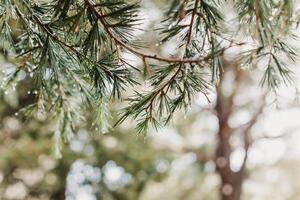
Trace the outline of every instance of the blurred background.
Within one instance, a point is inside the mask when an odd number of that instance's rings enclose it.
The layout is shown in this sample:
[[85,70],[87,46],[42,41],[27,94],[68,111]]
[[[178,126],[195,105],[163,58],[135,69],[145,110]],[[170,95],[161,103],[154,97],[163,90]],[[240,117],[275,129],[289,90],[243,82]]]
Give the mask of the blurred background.
[[[77,127],[76,133],[70,143],[62,145],[62,158],[58,159],[53,156],[55,141],[51,119],[41,121],[38,117],[26,118],[19,115],[19,110],[34,100],[34,91],[31,91],[29,80],[30,74],[20,73],[18,78],[21,84],[14,85],[10,88],[0,88],[0,199],[40,199],[94,200],[98,199],[111,200],[119,199],[130,200],[155,200],[159,199],[168,200],[216,200],[220,199],[220,177],[216,172],[217,165],[222,165],[222,160],[214,158],[218,142],[219,120],[216,108],[218,95],[223,97],[224,106],[232,106],[233,111],[228,120],[228,125],[233,134],[230,140],[232,151],[230,158],[230,170],[238,172],[245,163],[246,172],[242,192],[242,200],[295,200],[300,199],[300,120],[299,94],[296,87],[281,87],[276,96],[259,86],[263,68],[259,64],[256,69],[237,70],[234,58],[241,49],[230,49],[224,53],[224,64],[228,66],[217,89],[209,95],[210,103],[202,94],[196,97],[192,106],[187,112],[178,113],[170,126],[155,130],[151,130],[147,136],[137,135],[135,129],[135,122],[127,121],[106,133],[88,129],[85,122]],[[161,20],[167,2],[144,0],[141,14],[145,20],[141,28],[154,29],[156,23]],[[176,43],[170,42],[162,45],[152,41],[158,41],[159,35],[153,32],[140,32],[140,36],[153,50],[162,55],[167,56],[176,54]],[[16,67],[1,56],[0,61],[1,70],[0,77],[1,82]],[[251,136],[251,144],[246,150],[243,138],[243,130],[250,123],[249,132]],[[131,54],[125,52],[122,56],[136,66],[140,66],[144,64]],[[112,121],[116,120],[117,113],[124,104],[113,102],[111,106]],[[232,187],[222,187],[221,193],[231,193]],[[294,69],[297,87],[300,74]],[[147,82],[140,87],[147,88]]]

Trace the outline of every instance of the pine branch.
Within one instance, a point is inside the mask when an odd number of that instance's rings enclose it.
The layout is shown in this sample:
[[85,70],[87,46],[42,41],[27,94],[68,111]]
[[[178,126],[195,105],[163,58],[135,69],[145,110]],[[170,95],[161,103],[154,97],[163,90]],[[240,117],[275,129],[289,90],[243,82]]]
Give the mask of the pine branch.
[[197,12],[198,4],[200,0],[196,0],[195,3],[195,5],[193,9],[191,18],[189,26],[188,34],[187,39],[187,46],[188,46],[191,40],[193,27],[194,22],[195,18]]
[[[122,41],[113,33],[112,28],[106,21],[103,17],[104,14],[101,14],[101,9],[99,12],[96,10],[96,6],[89,0],[85,0],[85,1],[88,6],[90,10],[92,10],[103,25],[106,31],[111,38],[115,43],[115,44],[120,46],[132,53],[143,59],[147,58],[156,60],[168,63],[182,64],[189,63],[198,63],[205,62],[214,57],[219,55],[214,55],[212,54],[202,58],[196,59],[177,59],[161,57],[157,55],[149,55],[139,51],[129,46]],[[222,54],[224,51],[233,46],[230,46],[223,49]],[[245,43],[240,43],[239,46],[244,44]],[[191,28],[192,30],[192,24],[191,26],[190,30]]]
[[[142,72],[138,66],[133,66],[124,58],[120,56],[120,51],[124,50],[136,56],[143,62],[148,91],[137,90],[134,96],[127,99],[128,105],[124,109],[119,122],[123,121],[129,116],[137,120],[137,128],[139,132],[144,132],[150,127],[158,128],[161,124],[165,124],[170,122],[175,112],[179,110],[186,110],[191,104],[195,95],[201,93],[206,97],[215,83],[222,79],[223,67],[221,58],[226,50],[248,44],[254,48],[241,53],[237,58],[241,69],[256,67],[257,63],[267,63],[260,83],[271,89],[276,93],[278,88],[283,84],[289,85],[293,84],[294,76],[293,72],[286,63],[290,61],[295,62],[298,58],[297,48],[286,41],[297,38],[291,31],[298,19],[294,19],[293,0],[278,1],[258,0],[238,0],[233,3],[238,13],[238,22],[241,28],[236,33],[226,29],[226,13],[222,12],[221,6],[226,2],[214,0],[172,0],[162,22],[158,24],[157,29],[162,43],[169,41],[177,44],[177,57],[167,57],[145,52],[149,48],[141,46],[141,41],[136,39],[134,31],[139,30],[140,21],[140,3],[124,0],[86,0],[82,1],[72,0],[56,0],[49,2],[40,1],[34,2],[27,0],[17,0],[15,1],[4,1],[0,6],[0,51],[6,58],[13,57],[16,66],[14,71],[7,75],[4,88],[18,83],[17,77],[21,70],[29,74],[26,78],[30,85],[34,96],[32,106],[28,106],[28,113],[39,112],[41,116],[45,114],[49,118],[56,116],[58,130],[62,138],[69,138],[72,134],[64,134],[75,127],[76,115],[80,116],[88,107],[94,110],[93,116],[102,123],[93,122],[98,128],[107,132],[109,125],[109,111],[108,107],[111,99],[122,99],[124,91],[143,83],[136,75]],[[252,39],[253,43],[239,41],[241,34]],[[231,105],[233,99],[228,99]],[[234,89],[233,96],[237,93]]]

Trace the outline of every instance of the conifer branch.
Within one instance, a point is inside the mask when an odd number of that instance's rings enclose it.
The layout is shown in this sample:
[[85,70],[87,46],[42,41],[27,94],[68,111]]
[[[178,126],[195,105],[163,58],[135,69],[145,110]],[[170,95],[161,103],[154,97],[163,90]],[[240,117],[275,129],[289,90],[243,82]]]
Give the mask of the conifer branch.
[[190,21],[188,33],[187,40],[187,46],[188,46],[191,40],[193,27],[194,21],[197,11],[199,0],[196,0],[195,3],[192,13],[191,19]]
[[[116,36],[115,35],[111,27],[103,17],[103,15],[101,12],[101,8],[100,11],[97,11],[95,5],[89,0],[85,0],[86,4],[88,5],[89,9],[93,11],[101,23],[104,27],[104,28],[107,33],[115,43],[115,44],[120,46],[137,56],[143,59],[147,59],[146,58],[164,62],[169,63],[181,64],[192,63],[196,63],[206,62],[213,58],[222,54],[226,49],[230,48],[235,45],[230,44],[230,46],[223,48],[219,54],[211,54],[207,56],[200,58],[186,58],[182,59],[182,58],[178,59],[161,57],[157,55],[149,55],[137,50],[125,43]],[[194,12],[191,22],[190,27],[190,33],[192,30],[192,24],[194,20],[195,14]],[[243,43],[238,43],[239,46],[245,44]],[[189,41],[191,37],[192,36],[189,36]]]

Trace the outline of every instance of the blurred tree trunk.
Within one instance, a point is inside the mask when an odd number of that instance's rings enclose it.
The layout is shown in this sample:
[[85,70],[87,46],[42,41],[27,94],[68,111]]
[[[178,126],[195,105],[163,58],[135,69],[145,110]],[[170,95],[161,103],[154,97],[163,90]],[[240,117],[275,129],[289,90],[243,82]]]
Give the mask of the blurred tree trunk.
[[[243,147],[245,151],[245,156],[241,167],[238,172],[234,172],[230,167],[230,157],[233,151],[232,146],[230,142],[231,137],[234,131],[229,125],[228,121],[232,113],[237,109],[234,104],[234,99],[238,91],[241,84],[246,78],[237,62],[229,62],[223,61],[224,71],[220,77],[219,83],[216,89],[217,91],[217,100],[215,109],[219,122],[219,129],[217,137],[218,142],[215,154],[216,169],[221,179],[221,184],[220,191],[222,200],[240,200],[242,193],[242,186],[246,171],[245,166],[247,159],[248,154],[248,150],[251,145],[250,131],[254,124],[256,123],[257,119],[262,112],[265,105],[264,102],[264,98],[257,111],[252,117],[250,121],[244,126],[239,127],[242,131],[243,143]],[[224,95],[222,85],[224,88],[224,75],[229,72],[233,72],[235,77],[233,82],[231,95]]]
[[[232,150],[230,142],[230,139],[232,131],[228,124],[229,118],[234,109],[233,100],[235,94],[238,88],[239,83],[241,74],[235,65],[233,70],[235,77],[232,93],[230,96],[226,97],[223,94],[222,86],[224,85],[224,74],[229,72],[227,70],[234,67],[229,66],[231,63],[224,63],[224,68],[225,70],[220,77],[220,81],[217,87],[217,100],[215,109],[219,121],[218,142],[216,152],[216,156],[215,160],[218,174],[220,175],[221,181],[221,186],[220,190],[222,200],[240,200],[241,190],[242,177],[235,177],[235,173],[231,170],[230,165],[230,157]],[[240,182],[240,184],[237,183]]]

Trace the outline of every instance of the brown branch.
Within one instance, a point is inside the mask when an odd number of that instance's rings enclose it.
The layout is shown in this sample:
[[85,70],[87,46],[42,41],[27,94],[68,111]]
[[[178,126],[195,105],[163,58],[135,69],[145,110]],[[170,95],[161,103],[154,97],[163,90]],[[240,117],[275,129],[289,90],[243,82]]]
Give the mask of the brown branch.
[[159,88],[151,99],[149,105],[145,108],[146,112],[149,108],[149,112],[152,113],[152,109],[154,101],[159,94],[164,93],[164,90],[167,86],[166,93],[169,90],[172,80],[173,82],[181,70],[183,65],[180,65],[179,67],[169,80]]
[[[146,54],[135,49],[124,42],[115,35],[113,30],[107,22],[103,17],[103,13],[101,13],[101,9],[99,12],[95,7],[95,4],[93,3],[89,0],[85,0],[86,4],[91,11],[96,15],[99,21],[100,21],[109,37],[113,40],[116,45],[120,46],[125,49],[139,57],[143,59],[147,59],[146,58],[155,60],[168,63],[175,63],[179,64],[192,63],[199,63],[207,61],[219,55],[219,54],[210,54],[204,57],[198,58],[190,58],[186,59],[170,58],[162,57],[155,54],[153,55]],[[220,54],[222,54],[225,50],[233,46],[232,43],[231,45],[227,47],[220,50]],[[240,43],[239,46],[244,44],[245,43]]]
[[251,119],[246,126],[244,130],[244,144],[245,156],[242,163],[241,169],[240,169],[238,174],[241,175],[243,175],[247,159],[248,159],[248,151],[250,147],[252,144],[252,140],[250,136],[251,130],[254,125],[255,125],[258,120],[258,119],[262,114],[266,105],[266,99],[267,93],[265,93],[262,97],[262,102],[259,108],[255,114],[253,115]]
[[260,35],[260,30],[261,32],[260,25],[261,21],[260,10],[260,3],[259,1],[261,0],[255,0],[254,11],[255,12],[256,24],[257,34]]
[[189,28],[187,38],[187,43],[186,45],[188,46],[191,40],[193,27],[195,17],[197,12],[197,8],[198,6],[199,0],[196,0],[195,3],[191,18],[190,25],[189,23]]
[[259,9],[260,5],[260,1],[259,3],[260,0],[255,0],[255,5],[254,10],[255,8],[255,14],[257,23],[259,23],[261,19],[260,14],[260,7]]

